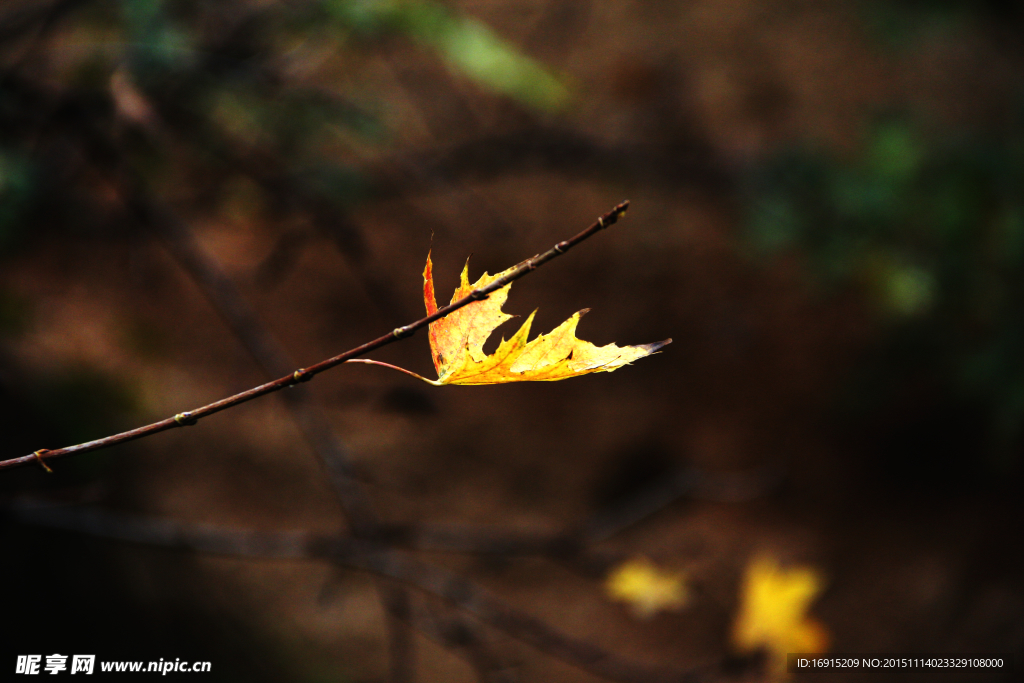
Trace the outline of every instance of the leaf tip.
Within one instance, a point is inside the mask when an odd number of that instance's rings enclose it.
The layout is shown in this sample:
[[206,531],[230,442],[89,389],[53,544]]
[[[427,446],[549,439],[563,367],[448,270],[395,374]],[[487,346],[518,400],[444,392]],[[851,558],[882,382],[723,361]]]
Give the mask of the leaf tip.
[[469,265],[473,254],[471,253],[467,258],[465,262],[464,267],[460,275],[460,289],[467,289],[470,287],[469,282]]
[[656,353],[674,341],[670,338],[665,340],[646,344],[636,345],[636,348],[643,349],[649,354]]
[[425,307],[428,315],[433,315],[437,310],[433,279],[432,268],[431,252],[429,250],[423,274],[424,283],[423,288]]

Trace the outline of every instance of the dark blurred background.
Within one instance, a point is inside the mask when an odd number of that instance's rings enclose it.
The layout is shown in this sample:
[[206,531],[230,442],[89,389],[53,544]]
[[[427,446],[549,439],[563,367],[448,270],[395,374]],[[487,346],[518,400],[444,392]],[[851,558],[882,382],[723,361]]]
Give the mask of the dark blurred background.
[[[1024,369],[1024,4],[1007,0],[694,1],[140,0],[6,0],[0,7],[0,410],[5,458],[84,441],[176,414],[262,382],[265,378],[146,216],[167,216],[219,264],[298,365],[310,365],[422,316],[421,272],[431,244],[440,299],[446,300],[469,253],[471,278],[501,270],[577,232],[625,197],[633,203],[623,222],[515,285],[505,310],[522,316],[539,307],[534,331],[547,331],[580,308],[592,308],[578,335],[599,344],[676,340],[660,354],[623,370],[556,383],[432,388],[378,367],[340,367],[306,385],[343,440],[385,520],[469,523],[554,532],[651,489],[686,467],[706,481],[603,545],[686,571],[695,590],[686,610],[638,622],[593,583],[543,560],[429,556],[565,630],[639,659],[688,666],[725,656],[743,567],[758,552],[819,570],[828,586],[814,607],[837,652],[1013,652],[1024,651],[1024,567],[1020,555]],[[313,563],[230,559],[143,547],[47,529],[2,512],[3,655],[95,652],[103,659],[212,659],[210,680],[381,681],[387,677],[384,619],[370,578]],[[268,397],[179,430],[115,448],[0,474],[0,502],[46,498],[143,516],[266,529],[342,530],[346,525],[325,478],[277,397]],[[498,635],[522,681],[598,681]],[[416,664],[420,681],[471,681],[472,669],[423,639]],[[432,376],[426,337],[421,334],[370,356]]]

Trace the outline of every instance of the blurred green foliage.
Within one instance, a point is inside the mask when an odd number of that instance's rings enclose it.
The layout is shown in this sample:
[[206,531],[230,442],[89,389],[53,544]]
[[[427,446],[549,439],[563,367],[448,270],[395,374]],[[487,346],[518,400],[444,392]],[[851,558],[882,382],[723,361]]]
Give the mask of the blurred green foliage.
[[538,109],[551,111],[563,108],[569,101],[569,91],[563,83],[537,62],[523,55],[496,35],[483,23],[470,17],[455,14],[440,4],[421,0],[326,0],[325,7],[341,28],[364,36],[398,32],[409,35],[421,44],[438,52],[452,69],[472,79],[487,88]]
[[[451,68],[494,92],[509,96],[526,105],[545,110],[558,110],[568,104],[569,92],[564,83],[538,62],[524,55],[478,20],[452,11],[440,4],[426,0],[320,0],[276,14],[273,30],[265,32],[265,39],[276,33],[309,36],[326,36],[341,43],[361,41],[364,45],[385,37],[403,35],[440,54]],[[149,69],[161,72],[202,62],[190,22],[197,14],[196,3],[170,0],[121,0],[122,26],[132,46],[136,73]]]
[[1006,137],[929,140],[906,120],[892,119],[876,124],[855,159],[842,160],[829,154],[792,150],[770,159],[752,174],[748,187],[747,237],[757,254],[801,253],[814,280],[828,291],[853,286],[865,293],[883,328],[885,341],[873,356],[874,366],[862,369],[862,377],[873,378],[865,395],[875,408],[885,410],[903,386],[923,383],[931,400],[972,406],[987,415],[987,434],[981,435],[979,448],[1007,459],[1019,448],[1024,428],[1024,126]]

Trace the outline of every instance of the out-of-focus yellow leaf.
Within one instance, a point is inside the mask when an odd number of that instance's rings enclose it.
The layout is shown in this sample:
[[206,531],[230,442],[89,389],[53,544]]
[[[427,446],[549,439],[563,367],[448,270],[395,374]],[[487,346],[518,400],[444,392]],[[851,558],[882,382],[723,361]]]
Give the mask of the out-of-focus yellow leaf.
[[687,600],[687,593],[683,573],[663,571],[646,558],[634,558],[620,565],[609,574],[605,583],[605,590],[612,599],[627,602],[637,617],[646,619],[663,610],[675,610],[684,606]]
[[742,588],[740,610],[732,632],[733,644],[738,650],[746,652],[762,649],[768,652],[770,673],[776,679],[786,678],[786,654],[791,653],[820,653],[826,651],[828,644],[828,634],[824,626],[807,615],[810,604],[822,589],[822,579],[814,569],[805,567],[783,568],[771,557],[758,557],[748,567]]

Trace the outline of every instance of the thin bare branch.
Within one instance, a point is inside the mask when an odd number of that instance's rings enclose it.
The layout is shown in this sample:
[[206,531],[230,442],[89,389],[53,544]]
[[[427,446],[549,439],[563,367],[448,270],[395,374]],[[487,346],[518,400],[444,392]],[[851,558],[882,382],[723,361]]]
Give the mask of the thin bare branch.
[[486,299],[489,294],[524,276],[605,228],[616,223],[628,208],[628,200],[615,207],[589,227],[568,240],[560,242],[547,251],[522,262],[508,273],[484,287],[473,291],[464,298],[441,308],[436,312],[360,346],[306,368],[297,369],[294,373],[206,405],[145,426],[99,439],[67,447],[49,450],[45,449],[32,454],[0,461],[0,470],[26,465],[41,461],[87,452],[146,437],[175,428],[196,424],[202,418],[311,379],[315,376],[340,364],[410,336],[423,327],[475,301]]
[[[764,494],[782,481],[784,471],[778,466],[766,466],[729,473],[708,473],[692,467],[682,468],[642,489],[619,503],[599,511],[581,523],[560,531],[516,531],[475,525],[414,523],[406,524],[390,524],[382,528],[380,538],[392,545],[421,551],[503,555],[527,555],[544,556],[559,562],[594,554],[590,548],[647,519],[681,498],[733,502],[747,500]],[[606,566],[620,558],[609,555],[605,557],[593,557],[594,564]]]

